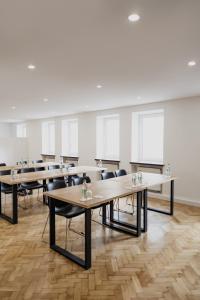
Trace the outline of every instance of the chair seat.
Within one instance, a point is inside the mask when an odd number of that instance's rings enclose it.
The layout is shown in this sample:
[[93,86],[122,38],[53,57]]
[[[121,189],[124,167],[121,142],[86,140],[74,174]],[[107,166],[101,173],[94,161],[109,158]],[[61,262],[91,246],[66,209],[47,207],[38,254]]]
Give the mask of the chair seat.
[[80,207],[76,206],[69,205],[69,206],[62,210],[58,213],[56,213],[56,214],[64,217],[68,219],[79,216],[80,215],[84,213],[85,211],[85,209]]
[[54,182],[59,181],[64,181],[66,179],[63,177],[58,177],[53,179]]
[[7,184],[2,184],[1,188],[1,192],[6,193],[4,194],[8,194],[12,193],[12,186],[11,186]]
[[21,184],[21,188],[28,190],[30,190],[39,189],[44,187],[44,185],[39,183],[40,182],[35,181],[33,182],[27,183],[23,183]]
[[68,209],[69,211],[69,206],[70,206],[71,209],[71,205],[64,205],[63,206],[57,207],[55,207],[55,213],[58,214],[59,214],[65,211],[65,213]]

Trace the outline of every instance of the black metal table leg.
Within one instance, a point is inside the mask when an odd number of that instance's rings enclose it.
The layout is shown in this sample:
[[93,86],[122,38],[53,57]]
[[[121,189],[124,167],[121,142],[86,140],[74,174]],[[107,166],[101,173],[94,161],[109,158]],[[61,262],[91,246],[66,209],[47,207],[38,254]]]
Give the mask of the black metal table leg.
[[105,225],[114,230],[115,230],[128,234],[132,235],[137,236],[137,237],[141,235],[142,228],[141,227],[141,219],[142,201],[142,191],[138,191],[140,192],[137,192],[137,216],[136,225],[125,222],[114,218],[113,205],[113,201],[110,202],[110,218],[109,222],[106,218],[104,225]]
[[106,216],[107,218],[106,213],[106,205],[105,203],[102,207],[102,224],[106,225]]
[[145,232],[147,232],[148,226],[148,217],[147,202],[147,190],[146,188],[143,192],[143,227],[142,231]]
[[[17,185],[13,185],[12,188],[12,217],[5,215],[7,214],[2,213],[2,203],[1,203],[2,201],[0,200],[0,217],[5,220],[11,223],[12,224],[17,224],[18,222],[18,196]],[[1,200],[1,195],[0,198]]]
[[[46,191],[46,179],[44,179],[43,182],[43,193]],[[46,196],[43,194],[43,204],[47,204],[46,201]]]
[[49,200],[50,216],[49,220],[50,228],[49,233],[50,231],[50,248],[55,251],[86,269],[89,269],[91,266],[91,209],[86,209],[85,214],[85,258],[84,260],[65,249],[62,248],[56,244],[56,232],[55,211],[55,200],[51,198]]
[[110,203],[110,221],[113,221],[114,213],[114,204],[113,199]]
[[1,191],[1,181],[0,183],[0,216],[2,213],[2,204]]
[[169,211],[168,211],[157,209],[150,207],[147,208],[148,210],[164,214],[169,215],[173,215],[174,213],[174,180],[170,181],[170,206]]

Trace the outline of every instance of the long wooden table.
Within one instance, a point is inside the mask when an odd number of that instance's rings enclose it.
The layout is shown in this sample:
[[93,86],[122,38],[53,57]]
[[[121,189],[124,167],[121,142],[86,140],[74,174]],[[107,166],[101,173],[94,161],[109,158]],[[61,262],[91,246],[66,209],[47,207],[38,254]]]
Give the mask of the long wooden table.
[[[148,209],[147,200],[147,189],[158,184],[170,182],[171,184],[171,190],[170,197],[171,203],[170,205],[171,209],[170,214],[173,215],[174,197],[174,182],[175,178],[157,174],[143,173],[143,182],[133,185],[132,180],[132,174],[116,178],[108,179],[109,180],[95,182],[89,185],[89,187],[92,191],[93,195],[92,199],[84,201],[81,200],[81,186],[76,186],[52,191],[44,193],[49,197],[50,209],[50,248],[62,255],[70,259],[86,269],[91,268],[91,210],[100,205],[102,205],[103,210],[102,217],[102,224],[109,227],[109,228],[133,235],[140,236],[142,232],[147,232],[147,213]],[[85,260],[81,259],[65,249],[62,248],[56,244],[55,207],[55,200],[58,200],[85,208]],[[114,217],[113,200],[128,196],[133,194],[137,194],[137,213],[136,224],[132,224],[119,220]],[[107,219],[106,212],[106,206],[109,204],[110,209],[109,220]],[[141,211],[143,208],[143,228],[141,224]]]
[[[70,168],[67,170],[66,168],[41,171],[35,172],[18,174],[14,176],[10,175],[0,176],[0,218],[2,218],[13,224],[17,224],[18,222],[18,195],[17,188],[18,190],[18,185],[25,182],[31,182],[40,180],[43,181],[43,185],[45,186],[47,180],[64,176],[70,176],[79,174],[83,174],[85,177],[87,172],[101,172],[105,170],[106,170],[106,168],[102,168],[89,166],[77,166],[79,167],[74,167]],[[1,189],[1,183],[5,183],[11,186],[12,186],[12,217],[6,215],[2,212]]]
[[[48,168],[48,166],[59,165],[61,164],[58,162],[43,162],[41,163],[30,163],[21,165],[21,164],[16,165],[0,166],[0,171],[11,170],[19,170],[23,168],[39,168],[41,167]],[[66,164],[62,164],[66,166],[68,165]]]

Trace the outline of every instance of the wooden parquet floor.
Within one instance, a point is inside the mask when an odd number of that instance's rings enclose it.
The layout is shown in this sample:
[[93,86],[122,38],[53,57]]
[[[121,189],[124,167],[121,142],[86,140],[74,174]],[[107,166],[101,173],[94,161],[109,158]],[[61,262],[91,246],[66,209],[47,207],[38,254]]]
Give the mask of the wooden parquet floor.
[[[200,208],[191,207],[177,204],[174,218],[149,211],[149,224],[148,233],[143,235],[139,238],[132,237],[107,229],[94,222],[92,230],[93,265],[91,269],[87,271],[49,249],[48,243],[41,242],[41,236],[48,210],[42,203],[35,201],[33,207],[25,211],[20,208],[19,213],[19,224],[14,226],[0,219],[0,300],[7,300],[38,299],[59,300],[101,300],[200,300]],[[70,250],[80,253],[83,246],[83,241],[73,233],[69,244]],[[57,229],[59,233],[59,242],[64,244],[65,228],[65,221],[59,217]],[[80,217],[71,223],[75,229],[82,229],[84,219]],[[164,207],[167,204],[154,199],[153,205]],[[98,212],[95,212],[95,219],[99,218]],[[48,231],[45,236],[46,241],[48,237]]]

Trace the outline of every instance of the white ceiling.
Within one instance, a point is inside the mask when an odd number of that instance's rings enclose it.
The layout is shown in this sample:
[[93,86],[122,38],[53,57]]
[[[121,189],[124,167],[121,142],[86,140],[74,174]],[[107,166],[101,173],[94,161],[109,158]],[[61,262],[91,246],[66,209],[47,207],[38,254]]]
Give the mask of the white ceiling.
[[[1,0],[0,7],[0,121],[29,119],[101,109],[199,95],[200,87],[200,0],[35,0]],[[142,17],[138,23],[130,23],[127,18],[132,13],[137,13]],[[194,67],[188,67],[187,62],[195,59],[198,64]],[[26,68],[29,63],[36,65],[36,69],[31,71]],[[103,84],[103,89],[97,89],[96,84]],[[43,98],[49,98],[49,103],[43,103]],[[16,106],[16,110],[12,110],[10,106]]]

